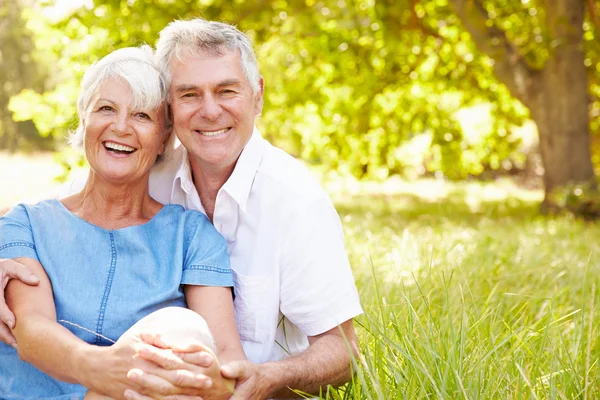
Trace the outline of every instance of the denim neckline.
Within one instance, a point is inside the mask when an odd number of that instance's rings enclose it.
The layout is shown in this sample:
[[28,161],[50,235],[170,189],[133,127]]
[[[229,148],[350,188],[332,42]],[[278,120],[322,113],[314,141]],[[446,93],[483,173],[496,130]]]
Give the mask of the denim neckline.
[[49,201],[57,202],[62,210],[68,214],[72,218],[82,222],[96,229],[106,232],[118,232],[134,228],[143,228],[151,224],[169,207],[182,207],[175,204],[166,204],[148,221],[144,223],[125,227],[116,229],[107,229],[100,226],[94,224],[76,215],[67,208],[60,200],[56,199],[52,199]]

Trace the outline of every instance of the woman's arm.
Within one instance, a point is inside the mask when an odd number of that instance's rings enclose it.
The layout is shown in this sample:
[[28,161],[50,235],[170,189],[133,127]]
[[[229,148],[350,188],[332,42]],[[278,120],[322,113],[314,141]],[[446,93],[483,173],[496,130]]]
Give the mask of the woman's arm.
[[218,361],[221,364],[236,360],[245,360],[246,356],[243,349],[235,321],[231,287],[215,287],[186,285],[184,288],[188,308],[196,312],[205,319],[215,340]]
[[14,311],[16,323],[12,331],[17,340],[19,357],[54,378],[65,382],[81,384],[89,389],[118,398],[122,398],[124,391],[134,386],[126,377],[127,372],[132,366],[131,360],[135,352],[132,345],[122,346],[100,347],[91,345],[83,341],[56,321],[56,312],[51,283],[41,264],[31,258],[17,258],[15,260],[29,267],[34,274],[41,279],[38,286],[30,286],[17,280],[10,280],[6,290],[7,305]]
[[[40,263],[32,259],[26,258],[17,258],[16,261],[27,266],[40,278],[39,286],[29,286],[17,280],[13,280],[8,283],[6,290],[7,305],[13,310],[16,318],[14,327],[12,331],[18,342],[18,352],[21,359],[34,365],[39,369],[57,379],[71,383],[77,383],[77,369],[71,367],[77,366],[77,358],[85,349],[86,344],[56,322],[56,313],[51,284],[48,277]],[[63,362],[60,366],[56,362],[57,354]]]

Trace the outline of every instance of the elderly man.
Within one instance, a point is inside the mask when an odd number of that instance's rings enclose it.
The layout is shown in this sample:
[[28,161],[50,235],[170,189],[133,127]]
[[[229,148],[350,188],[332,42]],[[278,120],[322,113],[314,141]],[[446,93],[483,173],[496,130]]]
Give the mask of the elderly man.
[[[149,193],[162,203],[176,203],[204,212],[227,241],[234,276],[236,320],[248,361],[231,363],[221,367],[222,375],[236,380],[235,399],[253,399],[299,397],[290,389],[317,394],[326,384],[339,385],[349,381],[352,351],[357,351],[352,319],[362,312],[346,253],[340,221],[328,196],[303,166],[289,155],[269,144],[254,127],[256,117],[262,112],[264,86],[250,41],[244,34],[230,25],[197,19],[172,22],[161,32],[156,55],[170,76],[170,101],[176,134],[183,146],[178,147],[170,160],[156,167],[151,176]],[[209,366],[211,359],[181,355],[183,362],[175,362],[159,351],[141,356],[173,371],[172,375],[154,376],[139,369],[128,375],[137,385],[166,394],[181,394],[181,388],[202,388],[205,382],[176,370],[184,365]],[[4,285],[12,276],[31,283],[28,271],[10,260],[5,260],[0,263],[0,276]],[[0,304],[0,318],[10,324],[14,319],[4,305]],[[145,399],[139,393],[127,391],[126,398]],[[0,334],[5,342],[13,341],[6,330]],[[210,396],[210,388],[206,389],[199,394]]]

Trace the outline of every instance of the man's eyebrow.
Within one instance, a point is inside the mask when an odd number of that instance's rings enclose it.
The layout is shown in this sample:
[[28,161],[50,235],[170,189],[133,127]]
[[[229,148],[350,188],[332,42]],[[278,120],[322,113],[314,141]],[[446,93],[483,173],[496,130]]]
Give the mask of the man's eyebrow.
[[182,84],[176,86],[175,89],[176,92],[181,92],[185,91],[196,90],[197,88],[197,86],[192,84]]
[[218,83],[218,87],[230,86],[239,85],[241,84],[241,81],[238,79],[227,79]]

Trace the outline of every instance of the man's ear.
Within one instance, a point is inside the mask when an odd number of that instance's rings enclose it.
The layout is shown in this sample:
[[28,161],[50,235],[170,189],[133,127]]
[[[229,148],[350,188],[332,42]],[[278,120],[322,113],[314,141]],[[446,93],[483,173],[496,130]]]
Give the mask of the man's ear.
[[259,116],[262,114],[262,110],[264,102],[264,80],[262,76],[259,79],[259,89],[257,93],[255,94],[256,98],[255,109],[255,115]]

